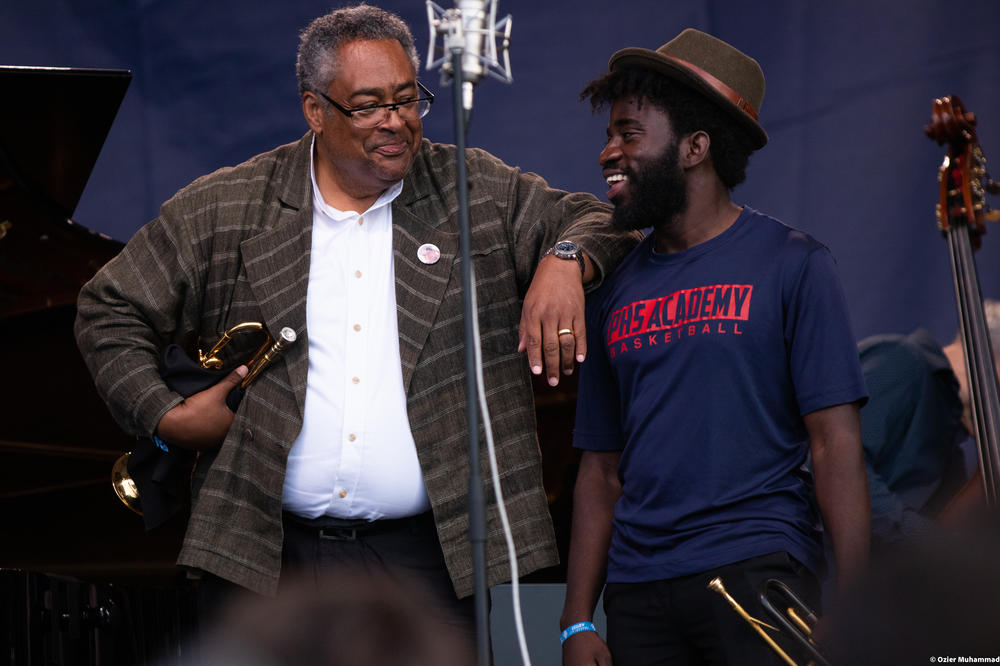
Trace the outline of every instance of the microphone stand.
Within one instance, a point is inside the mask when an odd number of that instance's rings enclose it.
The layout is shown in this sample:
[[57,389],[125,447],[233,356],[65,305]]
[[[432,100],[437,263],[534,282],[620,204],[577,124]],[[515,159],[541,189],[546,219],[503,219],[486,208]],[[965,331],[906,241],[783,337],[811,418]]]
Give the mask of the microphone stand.
[[[492,664],[485,548],[486,540],[486,509],[480,467],[478,382],[475,296],[471,250],[466,153],[467,125],[471,115],[473,87],[480,77],[473,73],[466,76],[463,65],[468,45],[465,38],[471,33],[474,44],[478,35],[485,36],[485,55],[480,55],[478,49],[472,49],[479,64],[471,71],[497,78],[507,83],[511,82],[508,47],[511,29],[510,16],[496,24],[496,0],[488,0],[488,14],[478,19],[487,21],[484,26],[463,22],[461,1],[455,10],[444,10],[431,0],[426,1],[431,32],[427,65],[429,70],[440,64],[446,75],[450,74],[453,92],[453,109],[456,152],[456,185],[460,232],[460,251],[464,322],[468,448],[469,462],[468,501],[469,540],[473,558],[477,649],[477,663],[481,666]],[[438,33],[445,35],[445,49],[450,55],[450,73],[444,63],[448,56],[434,60],[434,48]],[[503,66],[497,57],[495,37],[498,29],[503,29]],[[478,3],[466,2],[465,11],[476,12]]]
[[462,280],[464,313],[466,388],[469,460],[468,501],[470,544],[473,554],[477,648],[477,663],[486,666],[491,663],[489,632],[488,596],[485,556],[486,529],[485,524],[485,503],[480,470],[478,395],[476,379],[475,338],[473,319],[476,315],[473,304],[473,288],[468,200],[468,180],[466,164],[466,148],[467,116],[463,103],[462,48],[451,48],[455,143],[457,148],[456,173],[460,231],[460,255],[462,263]]

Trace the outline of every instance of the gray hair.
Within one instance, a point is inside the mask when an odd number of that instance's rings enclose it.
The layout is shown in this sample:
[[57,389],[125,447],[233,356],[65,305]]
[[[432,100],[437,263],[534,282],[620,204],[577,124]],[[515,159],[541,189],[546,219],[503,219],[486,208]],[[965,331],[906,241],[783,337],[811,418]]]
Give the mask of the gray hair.
[[361,4],[339,9],[316,19],[301,32],[297,60],[297,73],[300,95],[307,91],[324,92],[336,77],[338,65],[337,54],[341,46],[354,41],[363,40],[368,41],[395,40],[400,43],[413,65],[415,72],[419,70],[419,60],[411,31],[404,21],[396,15],[376,7]]

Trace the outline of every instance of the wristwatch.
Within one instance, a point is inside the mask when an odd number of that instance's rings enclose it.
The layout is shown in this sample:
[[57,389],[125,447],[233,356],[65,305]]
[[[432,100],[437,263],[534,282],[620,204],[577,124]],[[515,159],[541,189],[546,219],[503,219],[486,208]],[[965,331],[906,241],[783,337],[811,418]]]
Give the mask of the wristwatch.
[[546,256],[552,254],[561,259],[568,260],[576,260],[579,264],[581,271],[581,277],[585,274],[586,267],[583,255],[579,247],[575,242],[567,240],[560,240],[551,248],[546,252]]

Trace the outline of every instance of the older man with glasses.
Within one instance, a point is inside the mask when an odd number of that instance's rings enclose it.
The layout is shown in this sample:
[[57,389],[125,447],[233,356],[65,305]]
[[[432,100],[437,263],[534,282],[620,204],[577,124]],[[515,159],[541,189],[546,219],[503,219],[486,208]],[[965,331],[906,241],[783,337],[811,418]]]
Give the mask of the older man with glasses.
[[[197,450],[191,514],[178,564],[197,575],[210,593],[235,587],[273,595],[283,574],[353,565],[397,570],[424,583],[455,623],[472,628],[473,565],[468,537],[462,294],[454,147],[423,140],[421,120],[434,98],[417,80],[418,60],[410,31],[398,17],[373,7],[359,5],[320,17],[302,32],[297,65],[303,112],[310,129],[300,140],[198,179],[164,204],[160,216],[141,229],[122,252],[83,289],[79,302],[77,337],[99,390],[122,427],[138,436],[155,438],[166,450]],[[595,286],[637,241],[635,234],[611,231],[608,207],[589,195],[561,192],[480,150],[469,150],[471,244],[476,273],[483,363],[505,497],[522,574],[557,563],[555,542],[542,483],[530,375],[544,373],[553,386],[586,354],[583,318],[584,286]],[[247,369],[241,365],[211,388],[183,399],[164,384],[158,366],[161,347],[172,341],[192,352],[242,321],[260,321],[272,332],[291,326],[299,338],[251,384],[234,415],[223,399]],[[493,493],[488,489],[486,566],[490,585],[506,581],[509,569]]]

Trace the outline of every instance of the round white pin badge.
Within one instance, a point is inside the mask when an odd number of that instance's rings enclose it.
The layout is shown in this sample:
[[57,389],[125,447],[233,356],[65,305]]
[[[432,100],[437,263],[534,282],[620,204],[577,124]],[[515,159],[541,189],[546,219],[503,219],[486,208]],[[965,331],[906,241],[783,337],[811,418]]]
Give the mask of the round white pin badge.
[[441,254],[439,248],[433,244],[428,243],[420,246],[417,251],[418,259],[425,264],[434,264],[438,262]]

